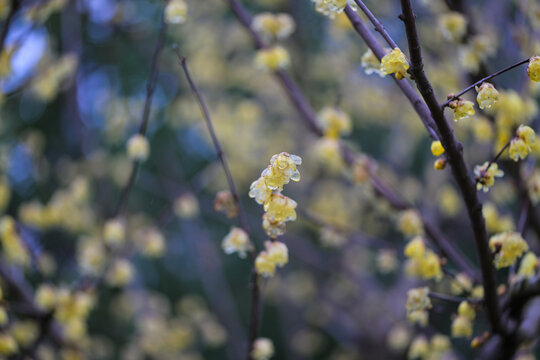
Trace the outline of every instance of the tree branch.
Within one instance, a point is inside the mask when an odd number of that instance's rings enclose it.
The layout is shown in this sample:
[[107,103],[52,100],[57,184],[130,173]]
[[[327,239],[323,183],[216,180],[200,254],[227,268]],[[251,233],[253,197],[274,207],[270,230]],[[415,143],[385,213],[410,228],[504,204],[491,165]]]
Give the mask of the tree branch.
[[441,105],[443,109],[449,105],[453,101],[457,99],[464,94],[473,89],[477,86],[506,72],[522,65],[528,63],[530,59],[528,58],[506,67],[488,76],[487,76],[473,84],[469,86],[457,94],[449,98],[446,102]]
[[462,146],[458,141],[445,118],[442,110],[436,98],[432,87],[423,69],[422,53],[416,26],[415,17],[410,0],[401,0],[401,4],[403,13],[402,18],[404,22],[409,46],[410,57],[412,62],[410,70],[415,79],[418,88],[421,94],[430,110],[441,136],[441,141],[447,152],[453,175],[461,191],[473,229],[476,248],[482,274],[487,314],[493,333],[504,333],[500,319],[500,312],[496,288],[495,272],[492,263],[492,256],[488,244],[488,238],[482,211],[482,205],[478,198],[475,185],[470,176],[462,154]]

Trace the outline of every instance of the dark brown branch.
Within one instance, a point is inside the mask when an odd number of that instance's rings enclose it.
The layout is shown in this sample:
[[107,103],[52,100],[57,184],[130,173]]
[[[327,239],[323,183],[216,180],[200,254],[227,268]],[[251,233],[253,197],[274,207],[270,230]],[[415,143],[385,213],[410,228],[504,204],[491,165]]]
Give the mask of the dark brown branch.
[[442,143],[447,152],[453,175],[461,191],[473,229],[476,248],[482,274],[485,298],[486,311],[493,333],[504,333],[501,326],[500,315],[496,286],[495,273],[492,262],[492,256],[488,244],[488,237],[482,212],[482,207],[477,194],[475,184],[471,178],[463,157],[462,148],[445,118],[442,110],[436,98],[432,87],[423,69],[423,63],[421,47],[417,31],[415,17],[410,0],[401,0],[401,4],[403,13],[402,18],[404,22],[408,41],[411,61],[410,73],[414,76],[417,86],[429,109],[438,128]]
[[[439,135],[437,134],[436,127],[429,110],[424,102],[411,85],[405,80],[397,80],[394,75],[391,76],[396,84],[401,90],[407,98],[422,121],[430,136],[434,140],[439,140]],[[349,5],[345,9],[345,13],[356,31],[379,60],[380,61],[385,54],[384,50],[367,27],[358,14],[351,9]]]
[[[150,73],[146,87],[146,93],[143,111],[141,121],[138,132],[141,135],[145,135],[149,121],[152,104],[153,95],[156,87],[158,74],[159,74],[158,63],[159,56],[163,48],[165,40],[167,28],[163,13],[161,19],[161,24],[157,41],[153,53],[150,68]],[[122,190],[120,198],[115,208],[111,217],[116,217],[121,214],[125,207],[130,194],[135,184],[136,177],[140,166],[140,161],[133,161],[131,172],[127,182]]]
[[433,292],[429,292],[428,296],[431,298],[448,302],[456,303],[458,304],[464,301],[466,301],[472,303],[474,303],[479,302],[473,299],[470,299],[459,297],[443,294]]
[[449,98],[442,106],[443,109],[449,105],[453,101],[460,98],[464,94],[473,89],[477,86],[506,72],[529,62],[529,59],[526,59],[504,68],[484,78],[469,86],[457,94]]

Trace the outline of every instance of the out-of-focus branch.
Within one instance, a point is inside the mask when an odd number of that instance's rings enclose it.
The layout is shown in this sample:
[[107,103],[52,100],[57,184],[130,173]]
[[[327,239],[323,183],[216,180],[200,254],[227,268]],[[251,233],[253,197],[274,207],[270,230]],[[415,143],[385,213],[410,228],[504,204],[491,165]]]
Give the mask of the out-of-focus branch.
[[399,48],[398,46],[390,36],[385,29],[381,21],[379,21],[367,7],[361,0],[355,0],[356,3],[359,7],[365,14],[372,23],[374,26],[376,31],[380,33],[381,35],[389,45],[393,48]]
[[528,63],[530,59],[528,58],[506,67],[488,76],[487,76],[473,84],[469,86],[457,94],[449,98],[442,106],[443,109],[449,105],[453,101],[457,99],[464,94],[473,89],[477,86],[506,72],[522,65]]
[[[422,121],[431,138],[435,140],[439,140],[439,136],[437,132],[436,127],[431,114],[425,103],[410,84],[405,80],[399,80],[392,75],[392,77],[396,84],[407,98]],[[356,31],[362,38],[366,44],[380,61],[385,56],[385,51],[359,16],[349,5],[345,9],[345,13]]]
[[410,71],[414,77],[418,88],[430,110],[441,136],[441,141],[448,154],[448,160],[451,166],[454,177],[461,191],[473,229],[477,253],[481,267],[485,297],[485,303],[488,317],[493,333],[504,333],[500,319],[500,312],[496,288],[495,272],[492,261],[492,256],[488,244],[488,238],[482,211],[482,205],[478,198],[475,185],[470,175],[462,154],[462,146],[458,141],[445,118],[442,110],[436,98],[432,87],[424,71],[421,48],[416,26],[415,16],[410,0],[401,0],[401,4],[403,13],[401,18],[404,22],[408,41],[411,61]]
[[[233,197],[238,210],[239,219],[242,227],[249,236],[249,228],[246,215],[243,210],[233,178],[228,163],[226,156],[220,143],[216,135],[208,107],[201,94],[190,73],[187,63],[186,58],[180,54],[176,45],[175,47],[181,65],[191,89],[197,100],[202,112],[208,130],[211,136],[218,157],[224,170],[228,182],[229,188]],[[246,360],[251,359],[251,352],[253,344],[257,337],[258,333],[260,318],[260,298],[259,277],[255,268],[255,254],[253,250],[250,254],[252,265],[252,272],[250,281],[251,291],[251,311],[250,315],[247,353]]]
[[4,22],[4,24],[0,33],[0,54],[2,53],[5,47],[5,44],[7,36],[9,32],[10,27],[16,14],[19,9],[21,4],[21,0],[11,0],[10,5],[10,9],[8,14]]
[[[164,45],[167,27],[163,13],[161,19],[161,24],[157,41],[153,53],[150,68],[150,73],[146,87],[146,93],[141,121],[138,132],[141,135],[145,135],[149,120],[152,104],[153,96],[157,82],[157,78],[159,73],[158,64],[158,60]],[[117,217],[125,208],[130,193],[134,186],[140,163],[139,161],[133,161],[131,172],[127,182],[122,190],[120,198],[115,208],[111,217]]]

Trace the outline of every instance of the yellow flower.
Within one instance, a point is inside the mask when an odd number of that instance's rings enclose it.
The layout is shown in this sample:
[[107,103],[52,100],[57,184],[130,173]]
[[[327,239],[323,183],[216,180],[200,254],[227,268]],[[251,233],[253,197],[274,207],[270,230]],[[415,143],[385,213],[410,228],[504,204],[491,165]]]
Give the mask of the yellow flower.
[[537,256],[532,252],[528,251],[525,255],[522,260],[519,268],[518,275],[525,278],[530,278],[534,276],[535,275],[539,265],[539,261]]
[[8,356],[13,354],[18,351],[18,346],[16,341],[13,336],[7,333],[0,333],[0,355],[4,355]]
[[419,258],[423,257],[426,251],[425,243],[423,238],[419,236],[417,236],[409,242],[405,248],[404,252],[405,256],[409,257],[410,258]]
[[445,169],[447,164],[447,160],[444,158],[440,158],[435,161],[433,166],[435,170],[439,171]]
[[273,356],[275,351],[273,343],[270,339],[266,338],[259,338],[254,341],[252,350],[251,355],[254,360],[268,360]]
[[525,159],[530,152],[532,151],[535,144],[536,139],[536,135],[533,129],[528,126],[520,125],[516,132],[516,137],[511,140],[509,151],[509,155],[514,161],[518,161],[520,159]]
[[381,63],[377,57],[375,55],[369,48],[364,54],[361,59],[361,64],[364,69],[364,72],[368,75],[372,75],[370,74],[374,73],[382,77],[386,76],[386,74],[382,71],[381,70]]
[[112,247],[117,247],[123,244],[125,237],[125,230],[124,225],[122,221],[118,219],[112,219],[105,222],[103,233],[104,243]]
[[145,136],[140,134],[136,134],[131,137],[128,141],[127,146],[127,152],[128,156],[131,160],[138,161],[144,161],[148,158],[150,150],[150,146],[148,141]]
[[187,5],[184,0],[170,0],[165,10],[165,21],[170,24],[180,24],[186,21],[187,14],[188,9]]
[[284,234],[285,232],[285,226],[286,226],[284,222],[272,222],[268,220],[268,214],[264,214],[263,217],[263,228],[268,236],[273,239],[277,238],[279,236]]
[[315,4],[316,11],[321,13],[324,15],[328,16],[333,19],[336,15],[342,13],[346,6],[349,5],[356,11],[357,7],[354,0],[312,0]]
[[459,316],[463,316],[472,321],[474,320],[476,316],[476,312],[469,302],[465,301],[463,301],[459,304],[458,309],[458,314]]
[[540,201],[540,170],[536,169],[535,170],[532,175],[531,175],[527,181],[527,187],[529,195],[531,202],[535,205],[539,203]]
[[286,49],[280,46],[274,46],[274,47],[262,49],[257,52],[255,59],[256,66],[260,68],[274,71],[283,69],[287,68],[290,64],[290,58],[289,54]]
[[423,287],[421,288],[416,288],[408,290],[407,295],[408,296],[407,301],[406,308],[408,312],[431,309],[432,305],[429,296],[430,289],[427,287]]
[[56,303],[56,289],[53,285],[47,284],[40,285],[35,294],[35,302],[39,308],[46,311],[50,311],[55,307]]
[[295,28],[295,23],[293,19],[290,15],[286,14],[279,14],[263,13],[254,17],[252,24],[252,28],[257,32],[263,35],[268,39],[284,39],[290,36],[294,32]]
[[116,259],[113,263],[107,274],[107,283],[112,286],[122,287],[130,283],[134,276],[135,271],[132,265],[128,260],[122,259]]
[[421,218],[418,212],[412,209],[402,211],[399,218],[398,223],[399,230],[406,236],[410,236],[421,235],[423,234],[423,223]]
[[275,262],[271,260],[266,251],[261,251],[263,252],[259,253],[255,261],[255,266],[256,272],[260,275],[267,277],[273,276],[275,274],[275,270],[276,266]]
[[247,252],[252,250],[252,245],[250,241],[247,233],[241,228],[233,227],[225,238],[223,239],[222,246],[223,249],[226,254],[231,254],[237,252],[241,258],[245,258]]
[[198,216],[200,211],[199,203],[195,195],[189,192],[186,192],[181,195],[174,201],[173,208],[175,215],[181,218],[186,219],[190,219],[194,218]]
[[498,100],[499,94],[498,92],[491,83],[483,82],[480,87],[476,87],[477,93],[478,91],[477,99],[480,109],[488,109],[492,107]]
[[261,175],[264,179],[266,186],[271,190],[282,190],[284,185],[289,183],[291,179],[296,182],[300,181],[300,174],[296,167],[302,164],[302,160],[299,156],[290,154],[284,152],[282,153],[273,155],[270,161],[270,165],[263,171]]
[[384,56],[381,60],[381,71],[386,74],[395,74],[396,79],[403,79],[406,75],[409,68],[409,64],[405,55],[399,48],[395,48]]
[[438,24],[442,34],[445,38],[451,41],[458,41],[466,34],[467,26],[467,21],[461,13],[457,12],[448,12],[448,13],[441,15],[438,20]]
[[489,246],[494,254],[494,261],[495,267],[499,269],[513,265],[522,254],[528,250],[528,245],[519,233],[515,232],[504,232],[491,237],[489,241]]
[[467,317],[463,316],[457,316],[452,322],[451,330],[452,336],[453,337],[468,337],[472,336],[473,330],[473,325],[472,323]]
[[498,169],[498,165],[496,163],[492,163],[488,168],[489,162],[485,162],[484,164],[475,166],[474,170],[475,178],[477,182],[477,188],[478,190],[482,189],[486,193],[492,185],[493,186],[496,177],[499,178],[505,175],[503,171]]
[[269,260],[273,262],[276,266],[281,267],[285,265],[288,261],[288,251],[287,247],[284,243],[277,241],[266,241],[265,244],[267,255]]
[[445,150],[440,141],[433,141],[431,145],[431,151],[434,156],[438,156],[442,155],[445,151]]
[[318,119],[324,131],[325,137],[336,139],[342,135],[346,135],[350,133],[352,128],[350,117],[346,113],[341,110],[337,108],[329,107],[324,107],[318,115]]
[[37,323],[30,320],[24,321],[15,321],[11,327],[11,331],[14,337],[18,344],[22,347],[27,347],[35,342],[40,333],[39,327]]
[[474,115],[475,113],[474,107],[474,103],[470,101],[466,100],[457,100],[450,102],[449,106],[453,111],[453,117],[454,121],[464,120]]
[[249,193],[249,197],[254,198],[257,203],[262,205],[267,202],[272,192],[272,191],[266,184],[264,177],[260,177],[251,184]]
[[278,223],[290,221],[294,221],[296,218],[296,213],[295,209],[297,206],[296,202],[290,198],[279,193],[273,193],[270,198],[265,204],[263,209],[267,212],[268,220],[273,223]]
[[161,257],[164,253],[166,249],[166,244],[165,239],[163,235],[158,229],[154,228],[149,228],[140,231],[137,235],[137,245],[142,254],[148,257],[153,258]]
[[421,335],[420,335],[416,337],[415,337],[410,346],[407,356],[407,358],[412,360],[413,359],[424,358],[428,355],[429,351],[429,344],[425,336]]
[[532,81],[539,82],[540,80],[540,56],[535,55],[529,59],[529,63],[527,71],[529,76],[530,77]]

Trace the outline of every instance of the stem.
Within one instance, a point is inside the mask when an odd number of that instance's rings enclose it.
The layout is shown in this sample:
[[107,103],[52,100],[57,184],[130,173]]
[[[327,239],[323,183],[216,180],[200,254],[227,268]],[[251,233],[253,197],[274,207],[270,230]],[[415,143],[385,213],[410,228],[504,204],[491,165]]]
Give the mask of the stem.
[[[434,140],[439,140],[439,135],[437,134],[436,127],[431,114],[425,103],[410,84],[406,80],[397,80],[393,74],[392,78],[407,98],[422,121],[430,136]],[[385,52],[371,32],[357,13],[348,6],[345,9],[345,13],[356,31],[362,38],[378,59],[380,61],[385,54]]]
[[[146,86],[146,94],[142,116],[141,122],[139,127],[138,134],[143,135],[146,133],[151,111],[153,96],[157,82],[159,71],[157,63],[165,41],[166,31],[167,26],[165,21],[164,14],[162,14],[160,30],[155,48],[152,57],[150,69],[150,74]],[[120,198],[112,214],[112,218],[116,217],[122,213],[127,203],[130,194],[135,184],[136,177],[140,166],[140,161],[133,161],[131,172],[127,182],[122,190]]]
[[530,59],[528,58],[506,67],[488,76],[487,76],[473,84],[469,86],[457,94],[449,98],[446,102],[442,104],[442,109],[448,106],[453,101],[457,99],[461,96],[474,88],[479,85],[506,72],[524,64],[528,63]]
[[[180,54],[177,44],[174,47],[187,80],[193,93],[197,100],[200,107],[208,130],[211,136],[213,144],[225,173],[227,179],[228,185],[238,210],[240,224],[244,231],[249,235],[249,228],[247,218],[240,201],[236,186],[225,154],[215,132],[210,112],[206,103],[192,77],[188,67],[186,58]],[[255,254],[251,251],[250,256],[252,263],[252,272],[250,282],[251,293],[250,306],[250,314],[247,353],[246,359],[251,360],[251,352],[254,342],[258,336],[260,317],[260,291],[258,282],[259,278],[255,268]]]
[[496,287],[495,272],[492,263],[492,256],[488,244],[488,238],[482,211],[482,205],[479,200],[474,183],[470,176],[462,154],[463,146],[459,143],[445,118],[442,110],[436,98],[432,87],[423,69],[422,53],[416,26],[415,17],[410,0],[401,0],[401,4],[403,13],[402,18],[404,22],[409,46],[409,50],[412,64],[410,70],[414,77],[418,88],[431,112],[440,134],[442,143],[448,154],[448,160],[451,166],[454,177],[461,191],[473,229],[478,259],[480,264],[485,295],[485,303],[488,317],[493,333],[499,333],[503,332],[500,319],[500,312]]
[[429,292],[428,296],[434,299],[445,301],[449,302],[458,303],[458,304],[464,301],[474,303],[474,300],[449,295],[432,292]]
[[392,49],[399,48],[399,46],[397,45],[386,31],[383,25],[371,12],[364,3],[360,0],[355,0],[356,3],[365,14],[375,27],[375,30],[381,34],[381,35],[385,40],[392,48]]
[[502,155],[506,149],[510,146],[511,140],[507,142],[496,155],[488,164],[486,168],[476,180],[476,182],[480,181],[480,180],[488,171],[492,164],[496,162]]
[[197,100],[204,118],[206,126],[211,136],[212,141],[218,157],[224,170],[229,188],[239,212],[238,212],[240,224],[244,231],[249,234],[249,228],[246,215],[241,204],[235,183],[224,151],[216,135],[208,107],[192,77],[188,67],[186,58],[180,54],[177,45],[173,45],[187,80],[193,93]]

